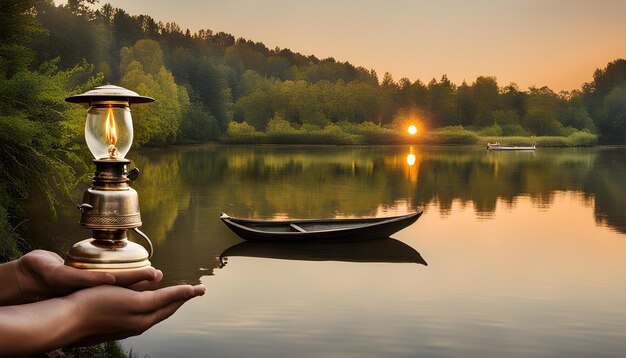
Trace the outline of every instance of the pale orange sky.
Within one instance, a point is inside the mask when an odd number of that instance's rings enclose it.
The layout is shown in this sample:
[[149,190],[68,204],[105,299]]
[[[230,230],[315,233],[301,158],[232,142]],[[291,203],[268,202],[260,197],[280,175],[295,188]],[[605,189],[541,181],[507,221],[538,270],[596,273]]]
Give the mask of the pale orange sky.
[[269,48],[279,47],[322,58],[330,57],[377,71],[380,77],[389,70],[397,81],[402,77],[427,82],[445,74],[458,85],[465,79],[471,84],[479,75],[496,76],[501,87],[514,81],[522,88],[547,85],[555,91],[578,89],[585,82],[592,80],[593,71],[618,58],[626,58],[626,0],[574,0],[480,1],[338,0],[300,1],[278,0],[236,0],[226,1],[204,0],[169,1],[163,0],[109,0],[113,6],[123,8],[132,15],[147,14],[159,21],[176,23],[184,29],[188,28],[193,32],[203,28],[230,33],[235,36],[262,42]]

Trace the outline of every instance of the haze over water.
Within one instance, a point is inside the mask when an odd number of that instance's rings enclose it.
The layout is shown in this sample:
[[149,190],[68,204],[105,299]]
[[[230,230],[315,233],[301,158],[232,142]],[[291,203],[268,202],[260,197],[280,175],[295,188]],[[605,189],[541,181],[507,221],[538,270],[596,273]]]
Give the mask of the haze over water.
[[[233,357],[252,356],[345,357],[484,356],[555,357],[622,356],[626,348],[626,213],[625,209],[626,148],[537,149],[536,153],[487,153],[482,147],[354,147],[209,146],[136,151],[131,157],[143,172],[134,185],[139,194],[144,230],[155,242],[154,266],[164,271],[166,285],[178,282],[205,283],[208,294],[185,305],[175,315],[138,337],[123,340],[123,345],[141,356],[163,357],[196,356]],[[268,218],[285,217],[310,218],[356,216],[386,216],[424,209],[425,214],[415,223],[380,246],[344,245],[281,247],[244,243],[218,220],[221,209],[232,216]],[[79,214],[69,204],[52,230],[44,221],[31,224],[31,235],[43,247],[64,253],[72,243],[90,234],[77,224]],[[406,262],[406,257],[421,257],[422,261]]]

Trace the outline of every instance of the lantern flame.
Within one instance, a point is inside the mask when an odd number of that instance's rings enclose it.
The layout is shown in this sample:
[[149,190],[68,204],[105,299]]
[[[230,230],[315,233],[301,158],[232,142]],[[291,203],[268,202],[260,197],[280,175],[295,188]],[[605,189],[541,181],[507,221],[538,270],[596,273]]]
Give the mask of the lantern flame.
[[115,145],[117,142],[117,133],[116,124],[112,108],[109,108],[108,110],[106,119],[105,124],[105,136],[107,141],[109,145]]
[[112,108],[109,108],[107,114],[105,122],[105,138],[109,146],[108,150],[110,157],[115,158],[118,156],[117,148],[115,146],[117,143],[118,138],[116,124]]

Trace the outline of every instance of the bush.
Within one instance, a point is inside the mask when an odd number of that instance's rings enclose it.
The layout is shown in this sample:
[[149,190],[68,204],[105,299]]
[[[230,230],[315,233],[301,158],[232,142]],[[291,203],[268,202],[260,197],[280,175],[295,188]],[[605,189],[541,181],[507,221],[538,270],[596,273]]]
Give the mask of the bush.
[[266,134],[271,135],[293,135],[298,133],[298,130],[291,126],[290,122],[284,119],[279,115],[274,116],[268,123],[266,127]]
[[236,122],[231,122],[229,123],[226,135],[223,139],[223,141],[228,143],[245,144],[249,144],[262,143],[265,137],[265,134],[261,132],[257,132],[254,127],[253,127],[244,121],[240,123]]
[[595,146],[598,142],[598,135],[591,133],[587,130],[583,130],[572,134],[568,137],[573,143],[576,146]]
[[573,127],[569,126],[570,127],[565,127],[562,131],[561,135],[566,137],[574,134],[578,132],[578,129],[577,129]]
[[19,258],[22,253],[21,246],[23,246],[22,239],[14,231],[9,222],[7,210],[0,203],[0,263],[7,262]]
[[340,127],[335,124],[332,124],[325,126],[321,133],[328,142],[325,144],[360,144],[362,139],[357,135],[352,134],[344,132]]
[[479,136],[502,136],[503,134],[503,130],[497,123],[493,125],[492,126],[481,129],[478,133]]
[[519,124],[517,123],[513,123],[515,124],[506,124],[502,125],[502,135],[505,136],[527,136],[528,134],[524,128]]
[[385,144],[396,143],[400,141],[400,137],[398,131],[381,127],[372,122],[364,122],[359,124],[343,121],[336,124],[343,130],[342,131],[359,136],[361,144]]
[[118,341],[111,341],[100,344],[84,347],[80,347],[64,348],[48,353],[48,356],[71,358],[77,357],[86,358],[136,358],[139,356],[133,352],[132,348],[127,352]]
[[[313,125],[305,124],[300,128],[295,128],[287,121],[277,115],[268,122],[266,133],[259,132],[245,122],[239,123],[233,122],[229,124],[227,135],[223,141],[228,143],[247,144],[269,143],[280,144],[329,144],[342,145],[365,144],[386,144],[401,143],[408,140],[395,130],[380,127],[371,122],[356,124],[343,121],[336,124],[330,124],[321,129]],[[412,142],[417,142],[427,144],[449,144],[466,145],[499,142],[506,145],[523,146],[556,147],[591,146],[597,144],[598,136],[586,130],[580,131],[573,131],[568,127],[569,136],[540,136],[536,137],[520,135],[514,136],[490,135],[480,135],[461,126],[449,126],[434,130],[422,136],[411,138]],[[498,124],[481,130],[479,134],[490,133],[499,133]],[[513,132],[524,132],[520,125],[512,124],[503,126]]]
[[477,144],[479,139],[478,135],[474,132],[467,130],[462,126],[450,126],[438,129],[437,129],[428,134],[424,141],[430,144]]
[[263,142],[267,143],[282,144],[362,144],[362,136],[349,133],[345,131],[340,127],[334,124],[329,124],[322,128],[316,126],[311,124],[305,124],[299,129],[295,128],[287,121],[277,115],[269,121],[264,136]]
[[205,142],[215,138],[218,131],[216,118],[208,111],[204,109],[202,105],[197,103],[192,103],[186,110],[182,118],[181,127],[181,136],[183,140],[189,140],[199,142]]

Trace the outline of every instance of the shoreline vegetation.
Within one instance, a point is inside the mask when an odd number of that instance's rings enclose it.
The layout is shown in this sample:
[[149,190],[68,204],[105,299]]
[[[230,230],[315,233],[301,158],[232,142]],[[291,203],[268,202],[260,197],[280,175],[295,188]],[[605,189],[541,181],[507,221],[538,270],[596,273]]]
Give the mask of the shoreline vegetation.
[[572,129],[568,135],[556,136],[542,136],[502,135],[501,129],[497,126],[478,131],[467,129],[460,125],[441,128],[411,136],[401,129],[381,128],[371,122],[358,125],[347,123],[332,124],[322,128],[295,128],[285,121],[277,120],[269,123],[267,131],[261,132],[244,122],[240,123],[230,122],[226,135],[217,143],[232,144],[305,144],[358,145],[388,145],[401,144],[446,145],[484,145],[496,142],[505,143],[509,145],[547,147],[586,147],[598,145],[598,135],[585,130],[578,130]]

